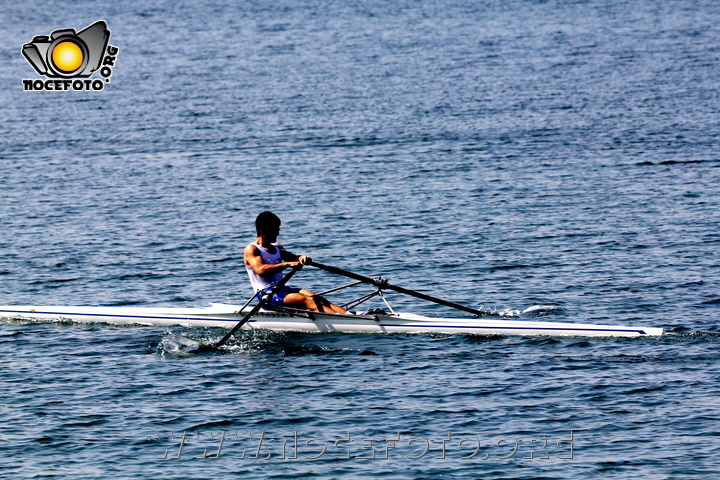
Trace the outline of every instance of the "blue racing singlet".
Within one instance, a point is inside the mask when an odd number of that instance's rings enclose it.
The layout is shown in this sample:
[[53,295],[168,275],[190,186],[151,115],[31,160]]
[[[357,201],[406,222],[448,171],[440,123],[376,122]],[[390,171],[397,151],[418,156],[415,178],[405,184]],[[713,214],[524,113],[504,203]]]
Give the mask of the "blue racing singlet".
[[[268,277],[263,277],[259,275],[250,267],[246,266],[253,289],[256,291],[264,290],[272,287],[281,281],[284,275],[280,272]],[[259,251],[264,264],[269,265],[279,264],[283,262],[280,247],[275,243],[272,244],[276,250],[274,254],[269,253],[267,250],[257,243],[253,243]]]

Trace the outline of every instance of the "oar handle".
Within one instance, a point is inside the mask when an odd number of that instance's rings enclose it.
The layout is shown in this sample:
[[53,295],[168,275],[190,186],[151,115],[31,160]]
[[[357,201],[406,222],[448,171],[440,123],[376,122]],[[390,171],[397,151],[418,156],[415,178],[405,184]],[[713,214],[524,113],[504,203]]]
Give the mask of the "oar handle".
[[284,286],[296,272],[302,269],[302,264],[298,264],[275,285],[268,294],[264,295],[250,312],[243,317],[216,345],[216,348],[223,345],[253,316],[265,305],[267,304],[274,294]]
[[367,277],[360,275],[331,266],[321,264],[311,260],[308,264],[335,274],[342,275],[356,280],[365,282],[376,286],[381,289],[387,289],[425,300],[445,306],[453,308],[480,316],[502,316],[496,313],[477,310],[469,307],[411,290],[389,284],[386,279]]

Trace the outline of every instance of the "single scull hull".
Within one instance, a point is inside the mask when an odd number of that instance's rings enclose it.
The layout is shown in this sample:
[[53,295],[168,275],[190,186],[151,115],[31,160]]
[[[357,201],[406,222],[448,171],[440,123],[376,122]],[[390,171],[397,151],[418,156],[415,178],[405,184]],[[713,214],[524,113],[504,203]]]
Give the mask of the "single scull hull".
[[[280,331],[368,333],[435,333],[446,334],[558,336],[653,336],[662,335],[663,329],[659,328],[582,324],[517,320],[512,318],[436,318],[410,314],[374,315],[293,314],[261,311],[244,325],[243,329],[264,329]],[[69,320],[82,323],[94,323],[154,325],[164,326],[175,325],[191,327],[199,326],[232,328],[243,316],[239,305],[215,304],[205,308],[103,307],[33,306],[0,306],[0,318],[43,320]]]

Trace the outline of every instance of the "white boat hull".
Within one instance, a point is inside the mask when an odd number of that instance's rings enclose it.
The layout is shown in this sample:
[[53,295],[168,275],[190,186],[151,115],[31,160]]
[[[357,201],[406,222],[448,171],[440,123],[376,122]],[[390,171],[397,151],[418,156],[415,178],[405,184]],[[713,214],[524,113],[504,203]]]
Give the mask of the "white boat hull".
[[[261,311],[244,325],[243,329],[265,329],[278,331],[368,333],[425,333],[491,335],[568,336],[598,337],[611,336],[657,336],[663,333],[663,328],[635,327],[518,320],[513,318],[484,317],[476,318],[436,318],[410,314],[374,315],[293,314]],[[0,306],[0,318],[40,320],[69,320],[82,323],[102,323],[132,325],[182,326],[191,327],[203,326],[232,328],[243,316],[240,306],[214,303],[209,307],[178,308],[136,307],[80,307],[58,306]]]

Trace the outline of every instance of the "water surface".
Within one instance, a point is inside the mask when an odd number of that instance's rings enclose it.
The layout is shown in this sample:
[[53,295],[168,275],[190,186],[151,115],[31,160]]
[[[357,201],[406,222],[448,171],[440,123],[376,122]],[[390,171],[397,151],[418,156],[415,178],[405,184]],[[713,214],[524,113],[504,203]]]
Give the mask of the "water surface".
[[[542,304],[560,307],[548,320],[666,328],[662,338],[611,339],[244,333],[220,350],[193,355],[190,345],[212,345],[224,330],[5,321],[0,324],[2,472],[18,478],[209,478],[711,478],[718,467],[718,356],[720,205],[718,58],[720,7],[714,2],[530,2],[309,2],[286,0],[278,2],[18,3],[0,6],[3,25],[0,79],[0,216],[0,304],[202,306],[211,301],[244,301],[251,293],[242,264],[242,248],[254,239],[253,220],[260,211],[270,209],[284,219],[280,239],[288,249],[366,276],[382,274],[395,284],[475,307],[511,311]],[[21,79],[37,75],[19,53],[23,43],[59,28],[83,28],[99,19],[107,21],[119,53],[111,80],[101,92],[23,92]],[[293,282],[320,291],[346,281],[308,267]],[[454,314],[447,309],[388,293],[396,309],[435,315]]]

